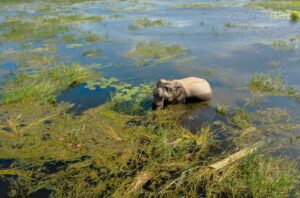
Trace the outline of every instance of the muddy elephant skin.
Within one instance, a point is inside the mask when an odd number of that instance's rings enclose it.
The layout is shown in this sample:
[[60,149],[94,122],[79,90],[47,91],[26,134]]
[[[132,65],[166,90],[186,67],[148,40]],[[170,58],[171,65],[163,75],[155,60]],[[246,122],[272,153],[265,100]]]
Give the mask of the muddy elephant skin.
[[153,100],[154,98],[153,105],[154,109],[160,109],[169,104],[173,104],[184,103],[199,101],[206,101],[211,99],[212,95],[212,90],[210,84],[204,79],[199,78],[195,77],[190,77],[178,80],[174,80],[168,81],[170,80],[161,79],[157,82],[157,86],[153,92]]

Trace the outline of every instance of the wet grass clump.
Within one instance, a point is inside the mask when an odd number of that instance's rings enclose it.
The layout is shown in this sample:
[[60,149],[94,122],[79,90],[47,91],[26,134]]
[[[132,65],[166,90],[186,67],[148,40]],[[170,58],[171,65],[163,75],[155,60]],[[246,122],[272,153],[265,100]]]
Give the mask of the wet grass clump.
[[283,80],[280,73],[273,74],[257,73],[251,78],[251,79],[248,86],[250,90],[251,91],[255,93],[260,93],[266,95],[270,95],[289,96],[295,98],[299,98],[299,92],[298,88],[291,86],[288,85],[287,81]]
[[167,23],[168,25],[167,21],[161,19],[151,20],[146,17],[142,17],[144,18],[137,18],[135,19],[133,24],[127,27],[131,30],[133,30],[145,28],[154,27],[165,26]]
[[157,64],[165,62],[167,62],[180,56],[185,54],[185,50],[179,45],[176,44],[172,45],[163,45],[162,43],[155,41],[152,41],[148,42],[140,42],[136,44],[135,48],[127,53],[128,56],[133,58],[137,60],[137,65],[142,65]]
[[298,12],[292,12],[290,15],[290,19],[292,22],[296,22],[300,20],[300,16]]
[[34,74],[23,73],[19,73],[13,81],[7,85],[5,89],[5,94],[0,102],[1,104],[16,103],[21,101],[34,100],[38,100],[44,102],[55,102],[55,96],[61,91],[69,86],[77,84],[83,82],[88,79],[92,78],[95,75],[86,68],[81,67],[78,65],[74,65],[70,66],[65,66],[55,67],[47,71],[42,72],[38,72]]
[[205,187],[207,190],[207,197],[220,197],[225,194],[230,197],[278,197],[278,198],[287,196],[290,193],[294,186],[293,185],[297,178],[295,174],[297,172],[290,163],[286,163],[285,159],[276,159],[261,155],[260,153],[253,153],[241,160],[242,161],[238,164],[226,167],[221,174],[219,172],[212,174],[210,178],[208,178],[208,183]]

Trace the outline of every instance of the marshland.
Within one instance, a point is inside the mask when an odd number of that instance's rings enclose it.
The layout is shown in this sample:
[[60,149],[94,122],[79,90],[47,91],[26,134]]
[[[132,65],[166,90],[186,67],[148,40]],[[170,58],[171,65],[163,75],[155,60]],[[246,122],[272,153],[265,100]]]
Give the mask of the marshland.
[[[63,0],[1,0],[0,5],[0,197],[300,197],[300,4],[298,0],[172,0]],[[152,110],[152,91],[159,79],[177,79],[190,76],[208,79],[214,91],[211,102],[171,105],[161,110]]]

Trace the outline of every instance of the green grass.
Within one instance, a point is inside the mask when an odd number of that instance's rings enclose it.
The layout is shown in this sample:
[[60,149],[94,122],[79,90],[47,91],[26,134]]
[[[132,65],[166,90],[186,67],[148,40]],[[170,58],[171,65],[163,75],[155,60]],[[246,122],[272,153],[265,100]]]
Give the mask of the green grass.
[[225,168],[222,173],[223,174],[216,173],[212,175],[209,182],[205,186],[208,191],[207,197],[220,197],[224,193],[230,197],[278,197],[278,198],[287,196],[293,187],[293,183],[297,180],[295,173],[297,172],[293,165],[287,162],[283,159],[276,159],[261,155],[258,153],[253,153],[242,160],[237,166]]
[[137,60],[137,65],[147,65],[152,64],[150,63],[156,64],[169,61],[185,54],[185,50],[179,45],[176,44],[172,45],[163,45],[162,43],[155,41],[151,41],[149,42],[141,42],[137,43],[133,50],[129,51],[127,54],[128,56],[133,58]]
[[267,74],[263,73],[256,73],[251,79],[248,86],[251,92],[258,93],[265,95],[272,95],[287,96],[295,98],[299,98],[299,91],[297,87],[289,86],[285,80],[283,80],[280,73],[271,74],[271,73]]
[[290,10],[299,11],[300,9],[300,2],[297,0],[287,0],[289,1],[283,0],[255,0],[251,2],[247,5],[247,7],[260,8],[269,9],[279,11],[285,11]]
[[290,15],[290,20],[294,22],[295,22],[299,21],[300,17],[299,13],[297,12],[292,12]]
[[48,71],[41,72],[34,74],[21,73],[17,75],[15,79],[10,83],[8,85],[5,90],[4,95],[0,102],[3,104],[12,103],[16,103],[22,101],[33,100],[37,100],[44,102],[49,101],[54,102],[57,94],[61,91],[69,86],[77,84],[89,79],[95,75],[86,68],[81,67],[78,65],[73,65],[71,66],[62,66],[53,68]]
[[161,19],[151,20],[146,17],[142,17],[144,18],[137,18],[135,19],[133,24],[127,27],[131,30],[134,30],[139,29],[152,27],[165,26],[167,23],[168,25],[167,21]]

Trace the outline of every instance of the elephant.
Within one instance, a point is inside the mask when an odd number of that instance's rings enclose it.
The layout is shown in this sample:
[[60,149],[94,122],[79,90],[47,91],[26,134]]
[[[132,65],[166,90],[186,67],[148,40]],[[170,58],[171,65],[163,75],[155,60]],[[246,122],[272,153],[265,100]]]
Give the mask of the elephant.
[[165,106],[172,104],[184,103],[200,101],[209,101],[212,97],[212,90],[210,84],[204,79],[196,77],[190,77],[177,80],[170,80],[160,79],[157,83],[157,85],[153,92],[153,109],[161,109]]

